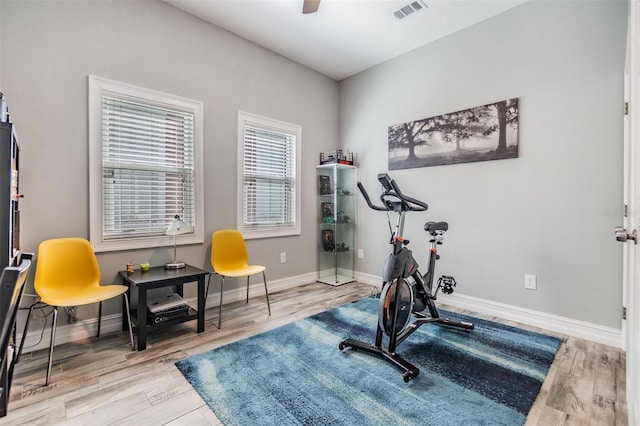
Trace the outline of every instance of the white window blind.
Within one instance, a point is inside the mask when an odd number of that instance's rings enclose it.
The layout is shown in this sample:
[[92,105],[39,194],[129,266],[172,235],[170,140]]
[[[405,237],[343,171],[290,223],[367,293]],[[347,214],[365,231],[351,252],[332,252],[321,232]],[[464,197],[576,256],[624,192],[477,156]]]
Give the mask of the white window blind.
[[194,228],[194,232],[177,236],[175,242],[179,244],[203,243],[204,239],[203,223],[202,130],[203,102],[90,75],[89,82],[90,226],[90,239],[95,251],[123,250],[173,245],[174,238],[164,234],[168,225],[176,214]]
[[103,222],[104,239],[140,236],[161,235],[172,218],[177,214],[187,223],[194,224],[194,183],[195,179],[194,148],[194,113],[186,112],[108,96],[102,96]]
[[300,130],[298,126],[292,125],[254,116],[247,117],[240,114],[241,123],[242,165],[242,231],[249,238],[261,236],[288,235],[299,232],[299,209],[297,189]]

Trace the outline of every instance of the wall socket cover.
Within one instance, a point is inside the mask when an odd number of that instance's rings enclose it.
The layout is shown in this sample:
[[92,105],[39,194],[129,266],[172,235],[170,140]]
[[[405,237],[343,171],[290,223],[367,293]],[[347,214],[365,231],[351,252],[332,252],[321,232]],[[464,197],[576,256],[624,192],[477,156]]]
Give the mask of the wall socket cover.
[[525,274],[525,289],[537,290],[537,282],[536,275]]

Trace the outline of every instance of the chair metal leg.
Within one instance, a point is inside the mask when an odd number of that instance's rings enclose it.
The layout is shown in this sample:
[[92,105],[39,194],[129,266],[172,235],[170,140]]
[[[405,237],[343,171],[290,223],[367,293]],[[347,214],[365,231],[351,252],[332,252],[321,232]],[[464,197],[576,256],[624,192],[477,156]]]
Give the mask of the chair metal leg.
[[32,314],[32,312],[34,308],[39,302],[35,302],[30,306],[29,311],[27,318],[25,322],[24,330],[22,334],[22,338],[20,344],[17,354],[15,355],[14,364],[18,362],[24,347],[25,342]]
[[50,382],[50,378],[52,366],[53,354],[54,345],[55,339],[55,335],[57,323],[58,308],[53,306],[53,315],[51,331],[50,347],[48,364],[46,376],[45,386],[48,386]]
[[97,331],[97,335],[98,339],[100,337],[101,325],[102,307],[102,301],[100,301],[99,304],[98,320]]
[[246,303],[248,303],[249,299],[249,282],[250,276],[247,276],[246,294]]
[[130,335],[131,347],[132,345],[132,350],[135,350],[134,340],[132,330],[132,326],[130,312],[129,301],[126,293],[123,293],[124,298],[125,302],[126,314],[128,319],[128,323]]
[[214,273],[210,273],[208,277],[208,278],[205,290],[205,302],[208,295],[210,284],[211,278]]
[[267,282],[265,273],[264,271],[262,272],[263,276],[264,284],[265,288],[265,292],[267,301],[269,316],[271,316],[270,304],[269,300],[269,296],[267,286]]
[[222,328],[221,327],[222,306],[223,302],[223,292],[224,280],[224,276],[221,276],[222,281],[221,282],[220,297],[219,312],[218,329]]

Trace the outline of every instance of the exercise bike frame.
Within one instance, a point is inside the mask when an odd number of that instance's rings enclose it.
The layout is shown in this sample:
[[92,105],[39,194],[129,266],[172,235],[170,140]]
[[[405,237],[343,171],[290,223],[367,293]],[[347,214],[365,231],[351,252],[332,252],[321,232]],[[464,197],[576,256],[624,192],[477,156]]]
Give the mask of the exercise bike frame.
[[[361,350],[378,356],[402,370],[405,383],[419,375],[419,369],[396,353],[396,347],[417,330],[422,324],[433,323],[470,330],[474,328],[473,323],[455,321],[440,317],[435,302],[440,285],[433,293],[433,285],[436,260],[440,258],[436,246],[442,244],[443,235],[448,229],[447,222],[426,222],[425,229],[430,235],[429,265],[427,271],[423,276],[411,251],[407,247],[410,241],[403,238],[405,214],[410,211],[426,211],[429,206],[425,203],[407,196],[402,193],[393,179],[385,173],[378,175],[378,180],[384,188],[380,198],[383,206],[373,205],[363,185],[358,181],[358,187],[369,207],[375,210],[397,213],[396,229],[391,236],[392,252],[386,259],[383,269],[383,291],[395,283],[394,307],[387,348],[383,347],[384,330],[379,317],[374,345],[352,339],[346,339],[339,344],[339,349],[350,348],[354,350]],[[412,314],[417,317],[414,322],[398,330],[398,307],[401,301],[401,287],[411,277],[414,283],[409,289],[417,300],[412,302]],[[416,302],[421,304],[419,309],[413,309]],[[451,284],[448,284],[448,292],[452,291]],[[427,307],[430,314],[422,313]]]

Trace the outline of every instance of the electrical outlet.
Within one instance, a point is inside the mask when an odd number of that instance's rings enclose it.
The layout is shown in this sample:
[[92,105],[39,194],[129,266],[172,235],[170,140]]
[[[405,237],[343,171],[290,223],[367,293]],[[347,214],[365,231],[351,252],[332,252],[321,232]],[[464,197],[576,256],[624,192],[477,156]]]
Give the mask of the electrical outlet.
[[363,249],[358,249],[358,257],[359,259],[363,259],[364,258],[364,254]]
[[286,252],[281,252],[280,255],[280,263],[286,263]]
[[525,283],[524,285],[525,289],[537,290],[537,280],[536,275],[533,275],[525,274]]
[[73,306],[69,306],[71,307],[66,307],[64,308],[67,314],[68,323],[71,324],[75,323],[78,321],[77,314],[77,307]]

